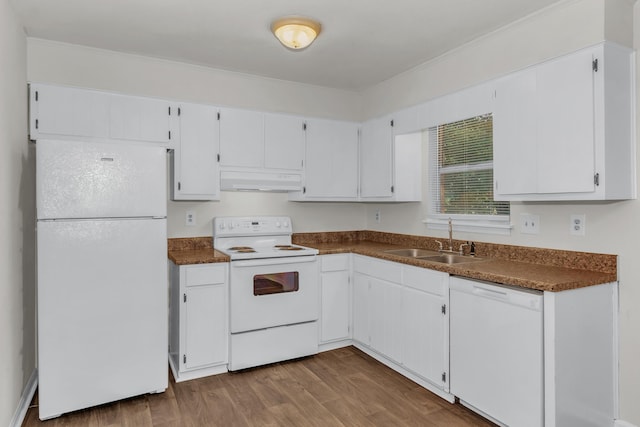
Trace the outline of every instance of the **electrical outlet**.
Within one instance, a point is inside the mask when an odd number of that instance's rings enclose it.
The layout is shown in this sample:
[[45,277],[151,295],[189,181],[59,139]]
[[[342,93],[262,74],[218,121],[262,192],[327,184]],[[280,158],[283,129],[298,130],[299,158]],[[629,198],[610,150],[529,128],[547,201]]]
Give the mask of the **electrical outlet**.
[[185,222],[186,226],[195,226],[196,224],[196,213],[193,211],[187,211],[186,214]]
[[381,214],[380,209],[376,209],[375,214],[375,221],[376,223],[380,223],[381,221]]
[[540,234],[540,216],[532,214],[522,213],[520,216],[520,232],[523,234]]
[[581,236],[585,236],[586,220],[586,214],[571,214],[570,217],[570,227],[569,231],[571,235]]

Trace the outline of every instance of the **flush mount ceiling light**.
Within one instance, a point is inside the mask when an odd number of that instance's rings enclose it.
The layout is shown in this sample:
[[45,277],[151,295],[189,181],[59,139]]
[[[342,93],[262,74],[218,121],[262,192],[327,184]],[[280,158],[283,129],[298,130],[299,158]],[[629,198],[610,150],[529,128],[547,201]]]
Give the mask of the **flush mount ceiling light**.
[[287,17],[279,19],[273,22],[271,26],[271,30],[281,43],[286,47],[292,50],[301,50],[309,46],[315,39],[321,31],[321,27],[320,23],[309,18],[295,17]]

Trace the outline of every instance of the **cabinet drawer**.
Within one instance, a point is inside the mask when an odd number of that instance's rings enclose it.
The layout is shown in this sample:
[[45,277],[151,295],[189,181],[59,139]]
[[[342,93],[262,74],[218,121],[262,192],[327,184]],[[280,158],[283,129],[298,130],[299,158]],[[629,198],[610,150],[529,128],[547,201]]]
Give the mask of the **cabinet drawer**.
[[379,260],[373,258],[362,256],[356,256],[354,259],[354,271],[370,276],[395,283],[401,283],[401,272],[402,265],[396,263]]
[[205,264],[201,265],[192,265],[184,267],[185,269],[185,286],[194,286],[210,284],[218,284],[226,282],[226,264],[218,264],[216,265]]
[[406,266],[403,267],[403,284],[408,287],[438,295],[443,296],[446,292],[449,279],[449,274],[418,267]]
[[349,270],[349,254],[333,254],[331,255],[323,255],[320,257],[321,261],[321,272],[340,271]]

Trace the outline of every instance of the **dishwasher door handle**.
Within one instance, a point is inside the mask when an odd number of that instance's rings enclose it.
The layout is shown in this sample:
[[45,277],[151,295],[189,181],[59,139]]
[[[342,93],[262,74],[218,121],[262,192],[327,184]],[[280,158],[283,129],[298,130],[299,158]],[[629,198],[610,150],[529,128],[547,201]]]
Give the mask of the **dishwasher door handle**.
[[474,285],[473,294],[480,296],[486,297],[499,300],[507,301],[509,300],[508,295],[506,291],[495,290],[482,287],[479,287]]

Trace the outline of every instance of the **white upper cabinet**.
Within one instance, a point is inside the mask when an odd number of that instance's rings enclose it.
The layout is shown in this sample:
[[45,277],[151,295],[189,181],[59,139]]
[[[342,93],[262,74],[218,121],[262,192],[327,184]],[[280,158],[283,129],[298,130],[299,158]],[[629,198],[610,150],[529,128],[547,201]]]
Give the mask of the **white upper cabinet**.
[[265,156],[264,161],[264,166],[269,169],[302,170],[303,166],[304,152],[305,144],[304,119],[300,117],[280,114],[272,114],[266,113],[264,119],[264,152]]
[[220,113],[220,140],[221,166],[228,169],[241,168],[248,168],[256,170],[266,170],[301,171],[303,167],[304,151],[304,120],[300,117],[278,114],[265,113],[257,111],[227,108],[221,108]]
[[418,105],[401,110],[393,114],[393,135],[399,135],[413,133],[423,130],[422,129],[419,122],[419,115],[422,107]]
[[220,152],[221,156],[220,163],[222,167],[228,166],[258,168],[264,167],[264,113],[255,111],[227,108],[222,108],[220,111]]
[[290,200],[312,200],[335,201],[357,200],[358,192],[358,135],[359,123],[317,119],[308,119],[306,123],[306,154],[304,188],[301,192],[290,193]]
[[157,143],[163,146],[171,146],[171,118],[170,101],[157,99],[113,94],[99,91],[41,84],[32,84],[30,88],[30,137],[35,140],[48,137],[97,141],[113,140]]
[[110,95],[103,92],[72,88],[37,84],[31,84],[30,89],[30,138],[36,140],[44,136],[66,136],[85,137],[108,138],[109,134],[109,115]]
[[[399,201],[421,201],[422,159],[422,141],[420,132],[415,132],[418,123],[418,111],[417,107],[398,112],[399,123],[403,123],[396,132],[396,115],[376,119],[365,122],[362,127],[360,150],[360,201],[370,201],[392,202]],[[411,129],[415,131],[410,134],[403,133]]]
[[171,105],[169,101],[157,99],[119,95],[111,95],[109,133],[111,139],[116,139],[162,143],[167,144],[171,141],[171,131],[170,127]]
[[181,103],[178,107],[179,129],[174,138],[178,138],[171,161],[171,175],[172,179],[171,196],[172,200],[220,200],[220,182],[218,161],[219,147],[219,122],[217,118],[217,108],[212,106],[195,104]]
[[393,137],[391,117],[383,117],[364,122],[362,126],[361,136],[360,159],[360,197],[363,199],[371,198],[376,199],[391,199],[393,195],[393,179],[392,175],[393,171],[392,167],[393,159],[392,149]]
[[496,183],[495,195],[518,194],[531,194],[537,191],[537,175],[538,165],[536,159],[538,154],[536,119],[536,74],[535,69],[528,69],[523,71],[510,75],[498,81],[496,87],[496,95],[493,120],[494,179]]
[[634,92],[632,51],[608,42],[543,63],[496,81],[494,120],[494,195],[497,200],[611,200],[635,198],[634,111]]

